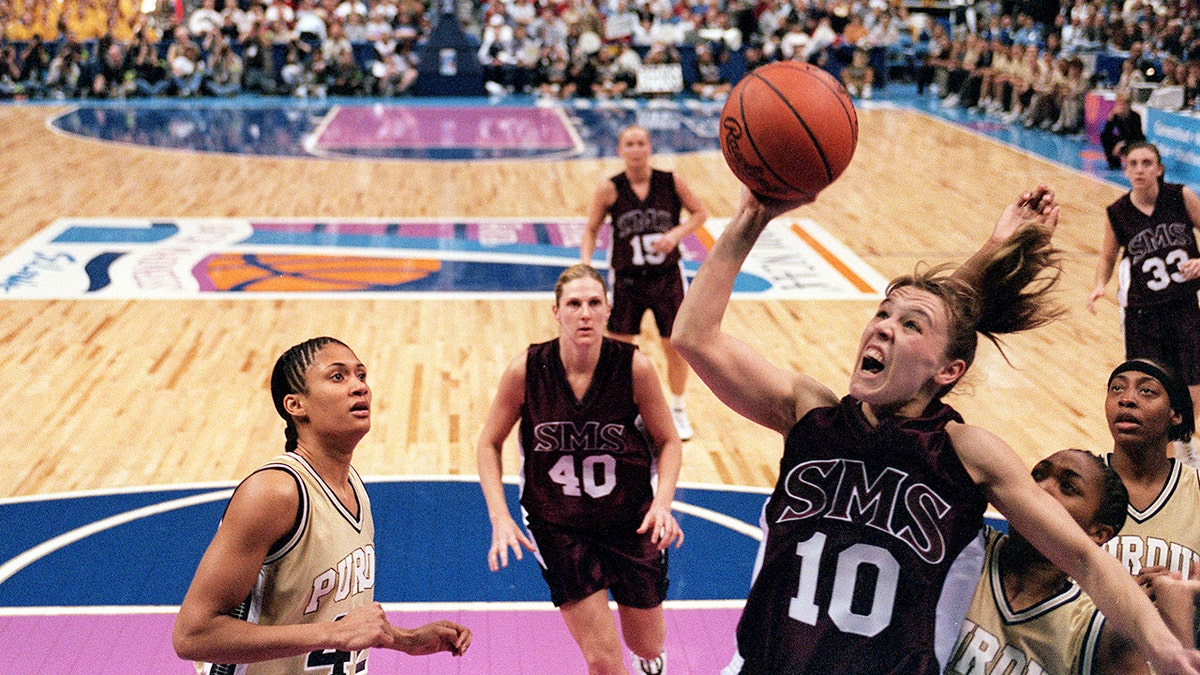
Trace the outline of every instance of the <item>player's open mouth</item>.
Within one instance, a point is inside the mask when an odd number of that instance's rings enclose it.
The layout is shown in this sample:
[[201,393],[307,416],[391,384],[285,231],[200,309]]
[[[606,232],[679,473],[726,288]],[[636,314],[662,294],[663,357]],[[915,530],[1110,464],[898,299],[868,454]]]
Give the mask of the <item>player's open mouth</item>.
[[874,357],[864,355],[861,365],[861,369],[869,373],[876,374],[883,371],[884,365],[882,361]]

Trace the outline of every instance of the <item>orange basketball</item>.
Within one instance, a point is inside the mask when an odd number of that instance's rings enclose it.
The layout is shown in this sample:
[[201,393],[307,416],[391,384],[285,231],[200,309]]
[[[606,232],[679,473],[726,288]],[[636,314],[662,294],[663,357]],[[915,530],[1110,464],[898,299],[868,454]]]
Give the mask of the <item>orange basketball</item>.
[[849,164],[856,148],[858,127],[856,111],[843,85],[822,68],[805,63],[788,61],[766,64],[747,74],[731,91],[721,113],[720,144],[726,161],[736,177],[758,195],[784,200],[812,198],[839,177]]

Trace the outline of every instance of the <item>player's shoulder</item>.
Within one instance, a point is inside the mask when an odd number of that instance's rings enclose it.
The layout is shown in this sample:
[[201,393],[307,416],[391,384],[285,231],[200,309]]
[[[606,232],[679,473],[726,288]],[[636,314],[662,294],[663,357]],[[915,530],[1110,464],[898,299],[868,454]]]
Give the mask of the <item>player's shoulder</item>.
[[276,538],[291,525],[302,499],[303,481],[298,470],[283,462],[272,462],[261,467],[242,481],[236,489],[222,522],[239,523],[238,527]]

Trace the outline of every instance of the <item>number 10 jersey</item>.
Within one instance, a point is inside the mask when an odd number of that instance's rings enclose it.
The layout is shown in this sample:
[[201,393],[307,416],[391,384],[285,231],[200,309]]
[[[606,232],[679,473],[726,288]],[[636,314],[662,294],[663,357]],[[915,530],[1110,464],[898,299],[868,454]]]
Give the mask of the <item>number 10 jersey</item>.
[[863,415],[858,401],[847,396],[836,406],[813,409],[787,435],[778,483],[764,506],[761,523],[765,534],[755,565],[754,580],[737,630],[738,654],[726,673],[855,674],[933,675],[943,671],[982,569],[984,497],[958,458],[945,431],[946,423],[962,420],[956,411],[937,400],[918,418],[886,418],[873,428]]

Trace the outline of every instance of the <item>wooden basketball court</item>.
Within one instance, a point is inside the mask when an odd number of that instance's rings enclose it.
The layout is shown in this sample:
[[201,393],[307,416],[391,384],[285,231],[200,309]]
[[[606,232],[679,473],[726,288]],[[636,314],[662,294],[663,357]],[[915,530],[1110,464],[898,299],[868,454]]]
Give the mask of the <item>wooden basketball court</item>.
[[[474,474],[474,445],[502,367],[528,343],[553,336],[550,295],[543,300],[388,299],[32,301],[0,301],[0,368],[7,385],[0,391],[0,497],[115,487],[239,479],[282,447],[282,424],[273,411],[266,385],[273,360],[285,347],[317,334],[335,335],[351,345],[369,368],[376,404],[373,430],[360,447],[355,462],[365,475]],[[1116,304],[1108,302],[1097,317],[1084,309],[1106,204],[1121,194],[1121,189],[910,110],[862,109],[858,152],[843,177],[800,215],[814,219],[887,278],[910,271],[919,262],[962,261],[987,234],[1001,207],[1023,189],[1043,182],[1053,187],[1064,207],[1057,239],[1068,254],[1061,298],[1071,313],[1050,327],[1008,340],[1008,366],[995,348],[984,344],[965,384],[949,399],[969,420],[998,432],[1029,462],[1068,446],[1107,452],[1110,446],[1102,414],[1104,378],[1122,356]],[[58,217],[557,217],[584,215],[596,182],[619,169],[616,160],[550,160],[441,162],[244,157],[135,147],[66,136],[47,127],[57,107],[0,107],[0,255],[6,254]],[[875,307],[871,301],[734,301],[726,325],[775,361],[810,373],[843,393],[862,327]],[[686,445],[682,480],[722,484],[773,485],[782,439],[731,414],[693,377],[689,383],[689,410],[698,432]],[[657,164],[683,172],[714,217],[733,215],[739,187],[717,152],[672,156],[661,149]],[[662,365],[656,339],[641,346]],[[506,453],[509,474],[516,472],[516,449]]]

